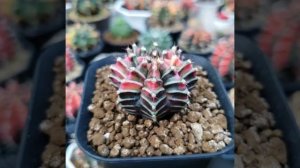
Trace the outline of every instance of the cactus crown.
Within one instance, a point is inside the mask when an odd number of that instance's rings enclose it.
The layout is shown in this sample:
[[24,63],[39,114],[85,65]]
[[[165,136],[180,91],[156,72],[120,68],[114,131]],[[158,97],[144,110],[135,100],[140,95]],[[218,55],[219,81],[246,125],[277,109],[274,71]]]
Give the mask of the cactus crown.
[[172,40],[168,32],[165,31],[160,29],[152,29],[148,32],[144,33],[139,37],[139,41],[141,45],[145,46],[147,48],[151,48],[154,41],[155,42],[158,44],[159,49],[163,50],[166,49],[170,48],[172,45]]
[[151,18],[154,23],[154,24],[159,25],[162,27],[168,27],[172,26],[178,22],[180,22],[184,15],[183,16],[183,12],[181,9],[180,4],[174,1],[154,1],[152,8],[152,16]]
[[129,10],[148,10],[148,9],[150,5],[150,0],[125,0],[124,3],[124,7],[128,9]]
[[203,52],[210,51],[211,53],[212,47],[212,37],[210,33],[202,29],[198,29],[190,28],[189,29],[183,32],[179,40],[179,45],[183,48],[189,51],[196,52]]
[[157,122],[156,121],[162,118],[167,114],[178,112],[185,110],[186,106],[189,102],[190,91],[195,85],[197,81],[196,73],[197,69],[193,67],[192,62],[189,60],[184,61],[180,58],[182,51],[175,46],[170,49],[162,51],[158,49],[158,44],[154,42],[154,46],[152,50],[148,50],[144,47],[139,47],[134,44],[133,43],[132,48],[127,48],[127,53],[123,59],[119,57],[114,65],[110,66],[111,72],[110,78],[113,84],[117,89],[118,98],[117,102],[120,107],[130,114],[139,115]]
[[112,21],[109,28],[111,33],[115,38],[124,39],[125,39],[131,36],[134,31],[133,30],[130,26],[122,17],[118,16],[119,17],[115,17]]
[[93,16],[99,14],[101,12],[102,4],[103,6],[102,0],[75,0],[75,9],[78,14],[84,16]]
[[99,41],[99,33],[91,26],[87,24],[75,24],[75,25],[68,28],[66,37],[67,43],[67,45],[71,47],[72,50],[81,51],[86,51],[96,46]]

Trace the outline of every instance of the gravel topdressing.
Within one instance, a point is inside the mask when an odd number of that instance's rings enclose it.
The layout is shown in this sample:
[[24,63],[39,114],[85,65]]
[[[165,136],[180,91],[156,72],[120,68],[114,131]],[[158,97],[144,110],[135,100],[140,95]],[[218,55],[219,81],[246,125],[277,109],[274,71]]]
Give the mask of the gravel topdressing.
[[194,90],[191,93],[191,103],[185,112],[172,115],[167,119],[154,123],[151,120],[143,119],[138,116],[130,115],[118,108],[115,103],[117,98],[116,89],[110,83],[108,76],[110,72],[108,66],[97,70],[94,95],[92,99],[92,104],[87,108],[94,114],[89,124],[89,129],[87,133],[87,137],[90,144],[102,157],[141,157],[150,156],[173,155],[177,155],[214,152],[222,150],[228,144],[232,141],[230,133],[227,128],[227,120],[222,109],[216,95],[212,90],[213,86],[206,77],[206,73],[200,67],[197,75],[199,79]]

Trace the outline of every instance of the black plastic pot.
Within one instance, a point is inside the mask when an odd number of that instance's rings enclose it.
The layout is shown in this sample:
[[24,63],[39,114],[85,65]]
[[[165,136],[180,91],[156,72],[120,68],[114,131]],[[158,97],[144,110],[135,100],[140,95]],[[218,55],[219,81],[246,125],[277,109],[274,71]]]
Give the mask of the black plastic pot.
[[98,45],[97,45],[91,50],[87,51],[83,51],[77,52],[79,51],[73,51],[73,52],[75,55],[75,57],[83,61],[87,64],[97,55],[101,52],[104,46],[104,43],[101,41],[99,41]]
[[[212,160],[216,158],[220,158],[233,151],[234,145],[233,140],[230,144],[220,151],[213,153],[197,154],[173,156],[141,157],[113,158],[105,158],[98,155],[91,145],[89,145],[87,138],[87,132],[89,125],[89,123],[92,117],[92,113],[88,111],[88,107],[91,102],[95,88],[95,83],[96,79],[95,75],[97,70],[102,67],[108,65],[115,63],[116,57],[125,55],[121,53],[113,53],[103,58],[92,63],[89,67],[87,71],[84,83],[84,89],[81,107],[77,117],[77,121],[75,131],[75,136],[78,144],[81,149],[89,156],[97,160],[103,167],[108,168],[151,168],[155,167],[160,168],[166,167],[179,168],[187,167],[192,168],[206,167]],[[195,65],[201,65],[208,75],[209,80],[213,83],[215,87],[213,89],[218,96],[222,107],[225,111],[225,114],[228,121],[228,126],[233,138],[234,134],[234,116],[233,109],[224,87],[221,82],[221,80],[212,66],[205,58],[200,57],[192,55],[186,55],[185,57],[192,60]],[[233,162],[233,158],[227,160],[232,166]]]
[[170,32],[170,35],[173,41],[173,43],[178,41],[179,38],[181,34],[181,31],[177,31],[179,32]]
[[49,99],[52,95],[53,91],[51,86],[54,79],[54,75],[53,68],[55,60],[60,56],[64,56],[65,48],[65,41],[62,41],[51,46],[43,52],[38,62],[35,73],[34,79],[34,83],[30,105],[30,111],[27,119],[25,128],[23,132],[22,138],[21,145],[18,157],[17,168],[26,168],[41,167],[41,157],[45,147],[49,140],[46,134],[42,133],[39,128],[40,123],[46,118],[46,111],[50,105]]
[[109,53],[118,52],[122,52],[126,51],[126,47],[127,49],[128,45],[121,45],[119,46],[111,44],[107,42],[105,42],[105,43],[104,47],[105,46],[103,50],[104,52]]
[[297,125],[293,114],[290,109],[284,94],[276,77],[275,73],[271,67],[269,62],[267,58],[257,46],[250,40],[242,36],[236,35],[235,39],[235,50],[243,54],[246,59],[252,63],[252,67],[251,72],[255,77],[264,87],[262,91],[262,95],[266,100],[270,106],[270,111],[273,115],[276,122],[276,127],[283,132],[283,139],[286,145],[288,153],[288,163],[289,167],[294,168],[300,168],[300,130]]
[[208,59],[209,58],[212,56],[212,52],[202,53],[198,53],[187,51],[183,49],[182,49],[184,54],[187,54],[200,56]]
[[[83,18],[81,19],[73,20],[67,16],[68,20],[67,18],[67,24],[70,25],[78,22],[82,23],[86,23],[92,25],[94,25],[98,31],[99,30],[102,34],[103,33],[107,30],[108,30],[109,25],[111,16],[111,12],[108,16],[99,20],[93,21],[88,21]],[[68,11],[67,15],[69,15],[69,13],[74,12],[74,11],[69,10],[71,11]]]
[[[138,38],[139,34],[137,34],[137,36],[134,42],[128,42],[130,43],[125,45],[124,44],[120,45],[115,44],[107,40],[106,41],[104,36],[106,35],[103,35],[104,47],[103,52],[107,53],[120,52],[125,52],[127,47],[129,46],[129,44],[136,43],[138,42]],[[108,31],[103,34],[109,33]],[[138,33],[136,30],[135,33]]]
[[29,27],[24,27],[21,25],[17,25],[17,29],[27,40],[31,42],[38,48],[42,46],[47,40],[57,32],[65,28],[65,21],[64,12],[60,14],[57,15],[59,16],[54,19],[53,19],[49,22],[45,24],[36,26],[36,27],[31,26]]

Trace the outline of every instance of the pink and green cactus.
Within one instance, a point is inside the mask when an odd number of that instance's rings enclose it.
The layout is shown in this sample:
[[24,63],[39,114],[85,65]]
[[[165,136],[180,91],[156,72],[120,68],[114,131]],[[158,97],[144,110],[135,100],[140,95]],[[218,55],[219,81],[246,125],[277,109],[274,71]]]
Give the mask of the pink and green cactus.
[[171,113],[179,112],[185,109],[189,103],[190,90],[196,85],[197,79],[196,74],[197,68],[195,68],[190,60],[185,61],[181,59],[181,50],[174,46],[171,49],[160,51],[157,44],[155,42],[151,51],[143,47],[139,47],[134,44],[133,43],[132,48],[127,48],[127,53],[124,58],[117,58],[116,64],[115,64],[110,67],[111,71],[110,79],[115,87],[119,89],[117,90],[118,98],[117,103],[122,109],[131,114],[137,115],[156,121]]
[[66,111],[65,110],[66,114],[67,117],[72,119],[76,117],[78,109],[79,109],[81,101],[81,97],[83,89],[83,87],[82,83],[76,84],[75,82],[71,82],[71,83],[67,85],[65,89],[66,97],[66,107],[65,105]]
[[232,35],[228,38],[220,39],[216,46],[213,54],[211,58],[211,62],[212,64],[217,70],[222,77],[228,76],[232,79],[231,80],[233,79],[234,71],[234,36]]

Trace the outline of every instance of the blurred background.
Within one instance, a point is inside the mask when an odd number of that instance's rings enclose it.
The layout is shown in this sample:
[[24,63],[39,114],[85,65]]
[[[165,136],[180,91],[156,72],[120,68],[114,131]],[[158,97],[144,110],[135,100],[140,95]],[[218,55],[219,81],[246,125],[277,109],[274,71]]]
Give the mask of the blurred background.
[[[299,12],[300,6],[298,0],[149,0],[76,0],[72,1],[46,0],[41,1],[27,0],[1,0],[0,6],[0,167],[26,167],[25,164],[40,165],[28,167],[40,167],[42,159],[45,167],[60,167],[100,167],[94,160],[86,156],[78,147],[74,139],[74,130],[78,110],[80,106],[86,69],[91,63],[104,57],[111,53],[124,52],[129,44],[136,43],[150,48],[155,40],[163,50],[177,44],[186,53],[206,58],[214,66],[222,81],[235,108],[236,128],[235,167],[285,167],[300,167],[298,159],[300,155],[299,137],[300,113],[300,55],[299,45],[300,19]],[[257,90],[248,93],[259,93],[260,97],[244,99],[245,85],[251,90],[253,86],[241,81],[245,79],[237,75],[237,71],[250,73],[259,84],[254,84]],[[269,151],[263,162],[259,159],[260,152],[272,148],[277,151]],[[237,60],[238,55],[242,55],[250,63],[240,64]],[[255,121],[267,117],[267,126]],[[256,103],[261,103],[266,109],[255,109]],[[48,144],[49,137],[54,137],[56,144]],[[51,124],[57,124],[56,131],[49,130]],[[248,141],[249,137],[261,137],[256,141]],[[264,116],[254,111],[269,111]],[[262,149],[252,147],[264,145],[268,147]],[[263,98],[261,102],[251,101]],[[30,141],[34,137],[41,140]]]

